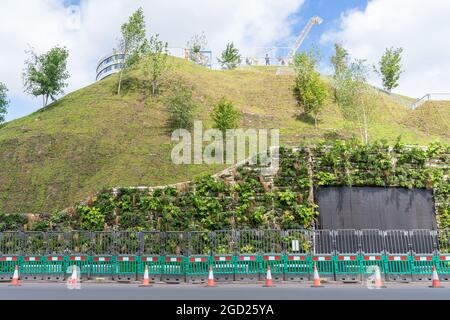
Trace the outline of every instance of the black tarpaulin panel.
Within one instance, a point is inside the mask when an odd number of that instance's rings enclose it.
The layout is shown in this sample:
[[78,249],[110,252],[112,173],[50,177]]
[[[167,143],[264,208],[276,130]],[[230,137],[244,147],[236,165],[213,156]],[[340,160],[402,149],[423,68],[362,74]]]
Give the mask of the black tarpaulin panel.
[[418,229],[436,229],[436,221],[434,211],[434,201],[432,191],[420,189],[388,188],[372,187],[321,187],[316,189],[315,194],[316,202],[319,206],[319,210],[320,214],[319,219],[321,229],[379,229],[383,230],[392,229],[403,229],[407,230]]

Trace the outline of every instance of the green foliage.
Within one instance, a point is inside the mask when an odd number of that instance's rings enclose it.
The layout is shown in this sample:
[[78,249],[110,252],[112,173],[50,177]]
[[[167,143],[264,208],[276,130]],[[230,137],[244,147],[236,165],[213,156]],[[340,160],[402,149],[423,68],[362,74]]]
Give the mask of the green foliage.
[[57,47],[52,48],[49,52],[38,56],[31,48],[27,53],[30,54],[30,59],[25,62],[25,68],[23,74],[24,87],[26,92],[36,97],[41,95],[43,99],[43,106],[46,106],[49,98],[56,101],[56,96],[63,93],[63,89],[67,86],[66,80],[69,78],[69,74],[67,70],[67,60],[69,53],[65,47]]
[[318,212],[314,209],[319,207],[318,206],[314,206],[312,207],[304,204],[300,204],[295,206],[294,209],[295,214],[297,215],[300,221],[300,223],[302,227],[307,229],[311,227],[313,222],[318,215]]
[[143,71],[146,78],[149,78],[151,85],[152,95],[155,96],[161,83],[168,68],[168,64],[167,60],[168,56],[168,52],[167,50],[168,46],[167,42],[165,43],[159,40],[159,35],[153,35],[150,39],[144,58]]
[[135,67],[149,47],[149,43],[146,39],[146,29],[144,13],[142,8],[140,8],[130,16],[128,22],[123,24],[121,27],[121,38],[119,44],[119,52],[125,55],[124,61],[124,65],[120,73],[117,94],[120,95],[123,77],[123,73]]
[[328,94],[327,84],[320,78],[320,74],[315,70],[316,66],[316,61],[314,57],[311,53],[302,53],[297,55],[296,55],[294,63],[296,72],[296,78],[293,93],[299,107],[301,107],[306,115],[314,117],[315,125],[317,127],[318,116],[322,110],[323,106]]
[[[223,170],[226,166],[210,165],[174,165],[169,157],[172,146],[168,139],[166,96],[170,95],[169,86],[175,79],[181,79],[190,86],[195,85],[194,97],[199,106],[194,116],[211,127],[210,114],[212,105],[223,96],[230,98],[238,109],[246,112],[242,128],[281,128],[280,142],[290,147],[301,141],[312,145],[324,138],[347,139],[357,131],[344,132],[342,116],[334,102],[326,103],[327,112],[323,112],[319,118],[321,130],[317,130],[308,124],[294,119],[297,107],[292,95],[293,75],[283,76],[283,81],[275,75],[273,68],[251,67],[228,72],[214,71],[199,67],[182,59],[168,56],[170,68],[161,84],[158,99],[144,99],[139,86],[145,81],[141,64],[125,78],[135,81],[137,89],[127,89],[126,94],[118,96],[113,92],[117,87],[118,75],[114,75],[85,88],[70,93],[51,105],[28,116],[0,125],[0,139],[2,176],[0,174],[0,211],[10,213],[18,212],[43,213],[64,210],[92,192],[101,190],[104,185],[115,186],[164,185],[189,180],[200,174],[210,174]],[[420,110],[406,110],[387,95],[381,94],[375,97],[380,103],[370,127],[371,139],[386,137],[391,144],[401,133],[405,142],[425,145],[433,141],[449,142],[449,109],[443,101],[439,109],[426,106]],[[292,184],[297,188],[297,179],[292,179]]]
[[218,60],[224,70],[225,69],[231,70],[236,68],[241,62],[241,55],[239,54],[239,50],[235,47],[233,42],[227,44],[226,48],[222,53],[221,58],[216,59]]
[[386,49],[379,62],[379,70],[374,66],[375,71],[379,74],[382,78],[383,87],[390,92],[394,88],[398,87],[399,83],[400,76],[402,72],[401,57],[403,50],[402,48],[395,48],[391,47]]
[[[334,84],[335,88],[337,88],[339,85],[345,78],[347,74],[349,65],[349,54],[347,50],[340,44],[335,43],[335,55],[330,57],[330,61],[332,65],[334,70],[333,75]],[[339,103],[339,97],[337,94],[335,97]],[[339,91],[336,89],[336,94]]]
[[323,186],[332,185],[336,182],[336,178],[335,175],[329,172],[325,172],[319,171],[321,172],[316,173],[314,177],[316,182],[318,186]]
[[76,208],[80,216],[81,229],[89,231],[102,231],[104,228],[105,220],[105,216],[101,212],[99,208],[95,207],[88,207],[80,205]]
[[440,229],[450,229],[450,207],[448,204],[445,208],[444,207],[438,216],[437,215],[438,220],[438,224]]
[[25,215],[21,214],[0,214],[0,230],[1,232],[6,231],[22,231],[24,227],[24,226],[27,222],[27,219]]
[[0,124],[4,122],[5,120],[5,116],[7,113],[7,108],[9,104],[9,99],[8,101],[7,94],[8,90],[6,86],[2,83],[0,81]]
[[285,190],[287,191],[279,192],[278,195],[279,199],[281,204],[288,206],[290,206],[294,205],[296,197],[296,194],[290,190]]
[[376,108],[374,94],[367,82],[367,68],[362,60],[356,60],[350,63],[348,61],[348,53],[340,46],[336,44],[336,51],[335,55],[332,59],[334,66],[333,82],[335,92],[334,96],[337,104],[340,108],[344,118],[350,125],[358,127],[363,142],[368,143],[369,137],[369,124],[372,119],[373,112]]
[[192,128],[194,119],[194,112],[198,106],[193,97],[193,88],[186,85],[181,82],[175,82],[172,86],[172,92],[168,99],[167,108],[169,113],[168,124],[170,128],[175,129],[188,129]]
[[[320,143],[314,147],[295,150],[280,147],[280,170],[275,182],[273,191],[265,189],[259,172],[250,166],[239,167],[234,177],[234,184],[206,175],[199,176],[191,183],[179,189],[172,187],[159,188],[152,191],[142,189],[122,188],[113,193],[107,187],[74,210],[55,212],[50,216],[43,216],[33,223],[33,230],[53,230],[66,231],[75,229],[92,231],[111,230],[211,231],[229,229],[289,229],[310,228],[315,225],[318,213],[317,206],[309,201],[310,185],[307,167],[309,154],[313,159],[313,186],[371,186],[433,189],[437,208],[439,228],[450,227],[449,208],[450,185],[446,173],[446,164],[439,162],[430,167],[434,160],[446,159],[450,150],[448,146],[440,143],[433,143],[429,149],[424,150],[415,146],[407,146],[399,140],[392,149],[386,141],[378,141],[368,144],[364,144],[356,140],[336,141]],[[27,221],[24,215],[0,216],[0,230],[22,230]],[[255,244],[249,243],[242,250],[250,252],[255,249]],[[169,244],[171,250],[177,250],[177,242]],[[228,249],[219,247],[225,254]],[[437,157],[431,159],[429,153]]]
[[241,117],[241,113],[234,107],[233,103],[225,98],[222,98],[214,107],[212,115],[212,119],[214,122],[214,128],[221,130],[225,135],[226,130],[236,128],[239,124]]

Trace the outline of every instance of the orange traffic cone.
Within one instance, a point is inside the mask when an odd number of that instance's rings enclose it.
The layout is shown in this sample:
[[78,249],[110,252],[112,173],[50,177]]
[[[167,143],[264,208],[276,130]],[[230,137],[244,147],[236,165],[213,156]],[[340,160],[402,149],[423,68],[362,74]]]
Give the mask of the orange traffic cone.
[[214,281],[213,269],[211,265],[210,268],[208,279],[207,286],[208,287],[216,287],[215,280]]
[[142,286],[141,284],[140,287],[148,287],[152,285],[150,285],[149,274],[148,267],[146,264],[144,275]]
[[19,280],[19,276],[18,267],[16,264],[15,269],[13,275],[13,277],[11,281],[10,286],[20,286]]
[[312,286],[311,287],[315,288],[324,287],[321,284],[321,282],[319,274],[315,264],[314,265],[314,281]]
[[443,288],[443,286],[441,286],[439,278],[435,265],[433,265],[433,269],[432,284],[430,287],[433,288]]
[[272,287],[274,286],[272,281],[272,277],[271,273],[270,264],[268,266],[266,280],[265,285],[262,287]]
[[73,267],[73,270],[70,281],[70,284],[74,287],[78,286],[78,280],[77,267],[75,264]]
[[381,276],[380,270],[378,266],[376,266],[375,271],[375,279],[374,288],[386,288],[386,286],[384,286],[382,281]]

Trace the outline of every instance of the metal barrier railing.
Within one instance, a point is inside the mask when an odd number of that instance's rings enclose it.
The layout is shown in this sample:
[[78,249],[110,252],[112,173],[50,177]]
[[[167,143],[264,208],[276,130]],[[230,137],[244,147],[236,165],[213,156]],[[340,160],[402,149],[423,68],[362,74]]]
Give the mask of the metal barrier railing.
[[384,232],[380,230],[376,229],[364,229],[360,231],[361,253],[366,254],[379,254],[384,253],[386,248],[385,241]]
[[151,255],[172,256],[215,255],[302,254],[324,255],[339,254],[429,254],[450,253],[450,230],[383,230],[371,229],[357,230],[351,229],[329,230],[221,230],[212,232],[194,231],[190,232],[128,231],[94,232],[81,231],[59,232],[0,232],[0,255]]

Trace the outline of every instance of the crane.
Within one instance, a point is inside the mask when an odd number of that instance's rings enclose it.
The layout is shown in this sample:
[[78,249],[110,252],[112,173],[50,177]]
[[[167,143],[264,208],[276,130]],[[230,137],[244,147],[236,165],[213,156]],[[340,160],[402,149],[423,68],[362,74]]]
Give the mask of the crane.
[[288,61],[291,62],[293,61],[295,55],[310,32],[315,25],[320,25],[323,21],[323,19],[318,16],[313,16],[309,21],[300,34],[296,40],[288,57],[287,58]]

